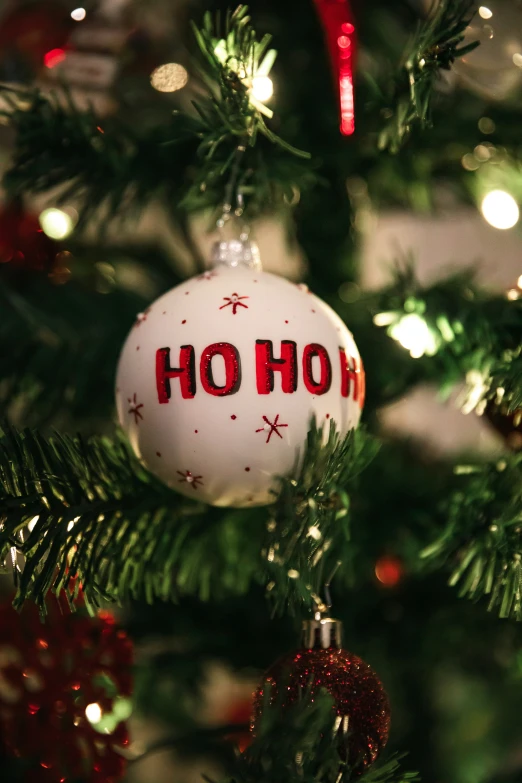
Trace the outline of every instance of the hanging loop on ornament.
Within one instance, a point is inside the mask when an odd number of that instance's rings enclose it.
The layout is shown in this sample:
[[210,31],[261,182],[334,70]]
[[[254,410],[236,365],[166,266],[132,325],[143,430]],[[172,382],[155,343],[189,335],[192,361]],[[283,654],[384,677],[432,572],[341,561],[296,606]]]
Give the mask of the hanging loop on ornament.
[[[256,243],[250,240],[250,225],[245,221],[244,216],[245,205],[243,191],[243,186],[250,172],[246,171],[240,179],[239,174],[241,161],[247,148],[245,143],[240,143],[236,149],[232,166],[230,178],[227,184],[222,212],[216,223],[217,228],[220,234],[220,240],[215,243],[212,249],[211,258],[212,266],[223,264],[230,267],[247,267],[258,271],[262,270],[259,249]],[[225,226],[233,220],[239,227],[239,237],[230,239],[225,236]]]

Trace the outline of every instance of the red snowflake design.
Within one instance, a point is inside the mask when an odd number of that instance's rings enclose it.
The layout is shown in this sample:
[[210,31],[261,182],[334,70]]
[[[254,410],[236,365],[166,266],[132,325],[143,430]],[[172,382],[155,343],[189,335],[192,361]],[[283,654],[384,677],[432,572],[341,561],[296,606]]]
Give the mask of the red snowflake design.
[[234,315],[237,313],[237,308],[242,307],[248,310],[248,305],[243,304],[241,300],[248,299],[248,296],[240,296],[236,293],[232,293],[231,297],[223,297],[226,303],[219,308],[220,310],[230,306],[232,307],[232,311]]
[[134,326],[135,328],[140,326],[141,324],[147,320],[147,317],[151,309],[149,306],[143,313],[138,313]]
[[204,280],[208,281],[212,279],[213,278],[218,276],[216,271],[205,271],[196,278],[200,281],[204,281]]
[[134,393],[133,398],[128,398],[129,408],[127,413],[134,415],[135,419],[135,423],[138,424],[140,419],[144,419],[140,409],[144,407],[144,403],[137,403],[137,395],[138,394]]
[[278,430],[278,429],[283,427],[287,427],[290,425],[286,424],[278,423],[279,417],[278,413],[272,423],[266,416],[262,417],[265,423],[264,426],[256,430],[256,433],[261,432],[268,432],[266,443],[269,443],[271,437],[274,433],[282,439],[284,438]]
[[178,470],[177,472],[180,477],[179,483],[186,483],[191,484],[194,490],[197,490],[199,485],[203,485],[202,478],[204,478],[200,475],[198,476],[194,476],[191,471],[187,470],[183,473],[184,472]]

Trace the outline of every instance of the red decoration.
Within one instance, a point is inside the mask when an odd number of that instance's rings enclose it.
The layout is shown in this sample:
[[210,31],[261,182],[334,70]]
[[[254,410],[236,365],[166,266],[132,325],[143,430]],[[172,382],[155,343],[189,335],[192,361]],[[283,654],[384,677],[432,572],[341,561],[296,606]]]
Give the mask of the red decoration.
[[128,745],[127,728],[122,722],[110,733],[103,733],[92,726],[86,715],[87,705],[98,705],[102,716],[111,714],[116,696],[130,697],[132,684],[131,672],[132,646],[124,631],[118,629],[111,614],[101,611],[96,618],[74,613],[53,599],[48,602],[48,614],[43,624],[34,605],[26,605],[19,614],[9,605],[0,606],[0,750],[4,755],[18,757],[28,764],[34,763],[24,779],[36,783],[68,783],[80,779],[86,783],[113,783],[123,776],[125,761],[116,748]]
[[0,209],[0,263],[10,263],[19,267],[36,270],[40,270],[51,273],[55,264],[58,248],[57,244],[44,233],[36,216],[24,211],[21,205],[14,202]]
[[[313,343],[306,346],[303,353],[303,374],[305,385],[309,392],[313,394],[320,395],[327,393],[331,387],[332,377],[332,368],[328,353],[321,344]],[[313,359],[318,357],[320,368],[320,380],[316,381],[313,374]]]
[[248,309],[248,305],[245,304],[240,300],[249,299],[249,296],[240,296],[236,293],[232,293],[231,297],[223,297],[226,303],[219,308],[221,310],[230,306],[232,307],[232,311],[233,315],[237,314],[238,307]]
[[404,568],[401,560],[393,555],[386,555],[379,558],[375,566],[375,575],[379,582],[386,588],[392,588],[398,585],[401,581],[404,575]]
[[156,357],[156,379],[158,398],[159,404],[167,404],[171,396],[171,389],[170,378],[180,378],[181,395],[185,399],[190,399],[194,397],[196,393],[195,362],[195,354],[193,346],[189,345],[183,345],[180,349],[180,368],[172,368],[170,364],[170,348],[162,348],[157,350]]
[[356,41],[354,19],[349,0],[314,0],[322,22],[339,91],[340,116],[341,120],[340,128],[343,135],[350,135],[354,133],[355,127],[354,94],[354,72],[356,52]]
[[297,347],[295,342],[290,340],[281,340],[280,359],[275,359],[273,352],[273,343],[269,340],[256,340],[256,373],[258,394],[268,394],[274,391],[274,371],[281,372],[281,388],[284,393],[294,393],[297,388]]
[[283,709],[296,701],[310,685],[312,694],[319,688],[325,688],[334,699],[336,713],[341,718],[339,728],[340,753],[352,767],[355,773],[360,773],[375,761],[387,742],[390,722],[390,709],[387,696],[375,672],[357,656],[340,647],[340,622],[329,619],[305,623],[305,636],[308,640],[302,648],[281,658],[268,671],[254,697],[254,716],[252,727],[255,733],[255,724],[262,710],[266,686],[271,686],[271,699],[275,699],[280,690],[283,698]]
[[[241,363],[239,353],[236,347],[231,344],[226,342],[212,344],[205,349],[201,357],[200,368],[200,375],[202,384],[205,391],[214,396],[226,396],[234,394],[238,391],[241,384]],[[223,386],[219,386],[215,382],[212,369],[212,360],[217,355],[221,356],[223,360],[225,368],[225,382]]]
[[[356,358],[348,357],[344,348],[339,348],[341,368],[342,396],[349,397],[353,381],[353,400],[359,402],[359,407],[362,409],[364,405],[366,388],[365,381],[365,374],[361,358]],[[349,365],[352,360],[353,366]]]
[[268,433],[266,443],[269,443],[271,438],[272,434],[276,434],[281,440],[284,437],[279,432],[279,428],[285,428],[289,426],[288,424],[284,423],[278,423],[280,414],[277,414],[273,422],[268,419],[267,416],[263,415],[263,419],[265,423],[262,428],[256,429],[256,433],[263,432]]

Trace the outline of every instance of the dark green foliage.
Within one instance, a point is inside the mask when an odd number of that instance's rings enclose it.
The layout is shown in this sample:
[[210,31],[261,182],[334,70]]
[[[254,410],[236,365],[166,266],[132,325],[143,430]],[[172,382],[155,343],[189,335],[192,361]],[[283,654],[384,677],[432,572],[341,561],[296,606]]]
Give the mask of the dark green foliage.
[[[319,549],[329,543],[332,553],[323,560],[342,559],[349,548],[348,525],[339,521],[347,512],[346,482],[366,464],[375,447],[362,431],[350,433],[343,442],[332,430],[324,450],[319,449],[322,435],[313,425],[303,466],[296,479],[284,479],[281,499],[268,509],[220,510],[181,498],[140,467],[121,438],[76,438],[58,435],[50,439],[27,430],[20,434],[8,427],[0,444],[1,511],[0,556],[5,559],[12,548],[24,555],[24,563],[18,579],[17,606],[30,596],[42,606],[47,591],[64,589],[73,596],[80,580],[87,602],[97,604],[104,599],[124,601],[127,597],[168,600],[183,594],[196,595],[203,600],[245,593],[253,582],[266,586],[278,608],[313,604],[311,591],[320,589],[324,566]],[[322,543],[306,535],[313,521]]]
[[522,455],[503,459],[484,465],[461,465],[454,468],[458,478],[454,491],[440,503],[445,525],[443,533],[420,554],[431,564],[448,564],[451,569],[449,584],[458,587],[459,595],[478,600],[485,595],[489,597],[489,609],[498,611],[501,618],[522,619]]
[[462,47],[464,33],[472,18],[474,5],[473,0],[443,0],[432,4],[430,12],[425,21],[419,23],[417,30],[406,52],[398,74],[392,84],[393,89],[387,97],[389,102],[383,110],[386,124],[379,136],[379,148],[397,152],[415,124],[423,128],[430,125],[432,121],[431,107],[436,80],[439,78],[441,69],[449,70],[456,58],[464,56],[478,46],[478,41]]

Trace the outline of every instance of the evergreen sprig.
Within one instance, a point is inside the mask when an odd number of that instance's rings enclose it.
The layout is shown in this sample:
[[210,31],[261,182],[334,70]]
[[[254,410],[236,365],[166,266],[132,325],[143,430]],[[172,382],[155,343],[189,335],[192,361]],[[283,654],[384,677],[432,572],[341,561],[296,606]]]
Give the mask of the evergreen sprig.
[[[396,273],[395,283],[378,297],[378,311],[374,317],[375,324],[388,327],[388,333],[400,341],[403,327],[407,325],[409,331],[421,330],[420,337],[415,338],[417,353],[414,358],[422,365],[421,374],[437,383],[445,390],[464,379],[467,383],[467,393],[462,396],[463,411],[470,412],[475,409],[481,413],[489,400],[494,405],[502,403],[502,410],[507,414],[516,411],[522,404],[522,345],[520,339],[522,332],[522,300],[516,290],[514,298],[491,293],[477,286],[471,270],[446,277],[426,287],[420,284],[411,265],[407,265]],[[430,358],[420,359],[425,354]]]
[[340,755],[338,730],[336,726],[337,713],[333,708],[333,699],[324,689],[312,698],[307,691],[302,691],[301,698],[283,709],[280,696],[271,705],[267,699],[261,714],[255,725],[254,737],[250,745],[242,753],[238,754],[222,783],[262,783],[267,780],[277,783],[343,783],[356,779],[364,783],[412,783],[418,780],[417,774],[400,770],[398,758],[392,758],[387,763],[374,765],[357,775]]
[[[295,479],[284,479],[282,496],[269,508],[219,510],[182,498],[162,484],[140,466],[122,439],[72,437],[57,435],[49,439],[28,430],[20,432],[6,426],[0,444],[0,557],[4,560],[12,553],[21,555],[16,605],[31,597],[42,607],[48,590],[64,591],[73,598],[80,583],[87,603],[96,605],[104,599],[124,601],[127,597],[169,600],[186,593],[204,600],[245,593],[254,582],[266,586],[278,607],[314,604],[310,587],[321,580],[323,564],[317,554],[319,542],[306,536],[310,524],[338,559],[350,559],[346,522],[338,524],[339,512],[348,506],[345,482],[366,464],[374,444],[361,430],[340,440],[332,430],[324,448],[322,432],[313,426],[301,470]],[[312,556],[308,559],[295,549],[298,542],[306,542],[302,550]],[[301,497],[300,506],[291,502]]]
[[502,618],[522,619],[522,454],[484,465],[460,465],[455,468],[458,483],[456,488],[441,505],[442,514],[446,519],[445,531],[430,545],[422,551],[421,557],[431,564],[451,567],[449,584],[458,587],[460,595],[476,600],[488,595],[490,611],[496,610]]
[[442,0],[438,3],[433,2],[426,19],[419,23],[410,45],[404,55],[399,71],[391,84],[391,90],[387,97],[383,96],[384,108],[382,112],[385,122],[379,137],[379,148],[397,152],[415,125],[425,128],[431,124],[431,110],[436,81],[440,76],[441,70],[449,70],[456,59],[467,54],[479,45],[478,41],[463,45],[465,31],[473,16],[474,0]]
[[[59,200],[80,199],[83,221],[105,205],[111,214],[118,214],[123,204],[139,207],[154,195],[162,195],[171,208],[199,209],[208,206],[215,208],[227,200],[234,209],[247,202],[253,211],[260,211],[291,200],[295,188],[305,187],[315,179],[309,165],[292,161],[293,156],[308,160],[309,154],[293,147],[272,131],[264,118],[273,113],[252,96],[252,83],[258,74],[267,75],[275,58],[275,50],[267,51],[271,36],[264,36],[259,42],[250,23],[247,6],[239,6],[235,12],[227,14],[222,39],[219,20],[206,13],[201,29],[193,25],[194,33],[203,57],[199,70],[206,92],[193,103],[193,111],[174,111],[169,122],[142,132],[116,119],[100,119],[91,108],[85,112],[76,106],[68,89],[46,96],[38,90],[16,90],[4,87],[2,91],[10,107],[5,113],[17,134],[13,163],[3,180],[12,195],[44,192],[53,188],[62,188]],[[189,173],[187,162],[193,167]]]

